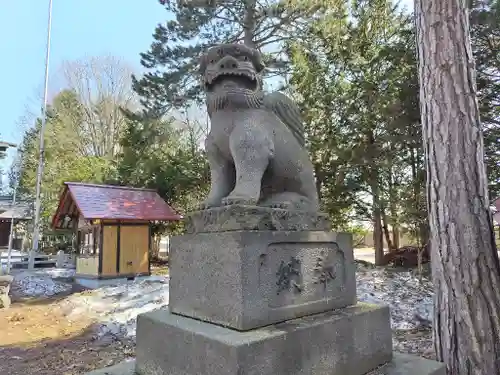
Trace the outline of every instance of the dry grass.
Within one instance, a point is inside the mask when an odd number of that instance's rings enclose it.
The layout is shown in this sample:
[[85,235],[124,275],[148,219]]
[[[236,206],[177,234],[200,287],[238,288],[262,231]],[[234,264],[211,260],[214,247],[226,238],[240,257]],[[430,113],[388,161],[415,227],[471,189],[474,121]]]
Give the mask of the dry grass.
[[0,310],[0,375],[70,375],[83,374],[94,369],[117,363],[134,354],[134,344],[125,340],[99,341],[94,338],[94,322],[88,317],[83,316],[72,322],[66,318],[61,297],[14,302],[10,309]]
[[163,276],[168,275],[169,271],[169,270],[168,266],[152,266],[151,269],[151,274],[154,275],[159,275]]
[[0,337],[0,347],[11,346],[24,346],[39,342],[43,340],[52,339],[57,339],[79,334],[93,323],[89,320],[83,318],[76,321],[71,321],[65,318],[61,305],[57,301],[49,300],[44,300],[35,302],[14,303],[10,309],[0,310],[0,331],[3,333]]

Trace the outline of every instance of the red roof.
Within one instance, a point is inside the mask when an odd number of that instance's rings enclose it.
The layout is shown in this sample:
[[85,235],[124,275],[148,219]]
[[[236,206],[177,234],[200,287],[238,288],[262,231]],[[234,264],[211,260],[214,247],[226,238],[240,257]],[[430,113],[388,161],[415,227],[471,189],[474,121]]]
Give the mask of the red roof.
[[66,182],[65,187],[60,200],[58,208],[53,218],[52,226],[56,227],[63,217],[71,214],[71,206],[73,206],[84,219],[102,219],[125,220],[157,221],[177,220],[182,219],[158,194],[155,190],[118,186],[89,184],[83,183]]
[[498,198],[494,199],[490,205],[494,207],[495,207],[496,211],[499,212],[500,212],[500,197],[496,197]]

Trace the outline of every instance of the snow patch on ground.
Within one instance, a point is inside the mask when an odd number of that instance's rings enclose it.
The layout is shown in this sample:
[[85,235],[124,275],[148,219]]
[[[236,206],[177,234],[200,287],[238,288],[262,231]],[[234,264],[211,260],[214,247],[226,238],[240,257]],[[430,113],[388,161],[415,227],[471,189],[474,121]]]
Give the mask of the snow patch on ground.
[[76,271],[74,270],[76,269],[64,268],[48,268],[44,269],[42,268],[35,270],[31,271],[32,274],[39,275],[44,275],[48,276],[52,278],[70,278],[74,276]]
[[73,319],[80,314],[90,314],[95,316],[99,320],[98,336],[111,335],[131,337],[135,337],[136,327],[136,319],[137,315],[164,307],[168,306],[169,294],[169,290],[168,277],[160,276],[152,276],[145,279],[141,279],[134,281],[117,281],[117,284],[104,286],[98,289],[69,297],[66,301],[72,306],[72,310],[67,317]]
[[74,274],[74,270],[68,269],[48,268],[44,269],[29,270],[24,270],[13,273],[14,279],[12,286],[12,290],[16,295],[24,297],[32,297],[51,296],[71,290],[72,288],[71,284],[58,281],[52,279],[63,278],[71,278]]
[[[138,314],[167,306],[169,299],[169,281],[168,276],[153,276],[148,278],[135,281],[117,281],[117,284],[105,286],[95,290],[73,295],[67,299],[70,311],[69,315],[72,320],[79,314],[92,314],[99,322],[98,336],[110,335],[123,336],[135,338],[136,318]],[[432,321],[432,286],[429,280],[420,281],[412,272],[392,272],[381,269],[360,268],[357,272],[357,280],[358,300],[365,302],[390,305],[391,311],[391,323],[393,329],[405,330],[419,328],[423,321]]]
[[376,268],[370,269],[359,268],[356,275],[358,300],[363,302],[389,305],[391,313],[391,325],[393,329],[407,330],[420,327],[424,323],[428,323],[432,322],[433,310],[433,287],[430,279],[422,278],[422,282],[412,271],[406,271],[398,272]]

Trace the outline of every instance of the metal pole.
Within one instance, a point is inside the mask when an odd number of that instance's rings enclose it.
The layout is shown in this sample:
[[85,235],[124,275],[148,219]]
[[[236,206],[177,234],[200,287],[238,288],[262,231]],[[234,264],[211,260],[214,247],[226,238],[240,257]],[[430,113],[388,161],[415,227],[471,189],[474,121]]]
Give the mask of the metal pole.
[[39,162],[38,166],[36,190],[35,205],[34,227],[33,236],[33,245],[29,255],[28,269],[34,269],[34,256],[38,249],[40,233],[40,219],[41,197],[41,188],[44,165],[44,136],[47,114],[46,115],[47,105],[49,70],[50,44],[51,40],[52,9],[52,0],[49,1],[47,37],[46,55],[45,64],[45,77],[44,88],[43,107],[42,120],[41,118]]

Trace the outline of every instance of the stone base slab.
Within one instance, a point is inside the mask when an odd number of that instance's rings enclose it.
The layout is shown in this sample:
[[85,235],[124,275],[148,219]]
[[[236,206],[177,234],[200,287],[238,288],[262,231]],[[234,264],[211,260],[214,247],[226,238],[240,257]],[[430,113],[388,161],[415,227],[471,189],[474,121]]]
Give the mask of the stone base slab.
[[246,332],[241,332],[197,320],[176,315],[164,310],[139,315],[137,325],[136,370],[140,375],[288,375],[296,374],[313,375],[362,375],[392,360],[392,340],[388,307],[362,304],[342,309],[301,318]]
[[96,370],[85,374],[86,375],[139,375],[135,370],[136,366],[136,360],[132,360],[130,361],[123,361],[116,365]]
[[[394,353],[392,361],[365,375],[446,375],[445,367],[442,363],[406,354]],[[117,365],[94,371],[86,375],[141,375],[137,372],[135,372],[135,361],[128,362],[123,362]],[[303,373],[299,375],[316,375],[315,373],[311,374]],[[246,375],[248,374],[241,373],[241,375]]]
[[446,375],[446,368],[443,363],[427,359],[406,354],[394,353],[392,361],[370,372],[365,375]]
[[350,234],[315,231],[292,232],[270,231],[234,231],[217,233],[202,233],[172,237],[169,256],[170,270],[170,292],[169,309],[174,313],[244,331],[291,319],[332,310],[356,304],[355,268]]
[[202,233],[228,231],[251,230],[301,231],[309,231],[313,230],[326,231],[330,230],[331,226],[328,215],[322,213],[303,211],[298,211],[274,208],[256,206],[235,205],[216,207],[192,212],[187,214],[185,220],[185,225],[187,233]]

